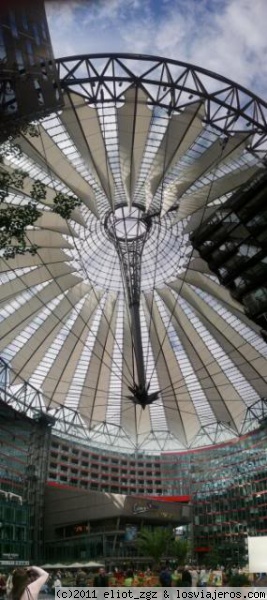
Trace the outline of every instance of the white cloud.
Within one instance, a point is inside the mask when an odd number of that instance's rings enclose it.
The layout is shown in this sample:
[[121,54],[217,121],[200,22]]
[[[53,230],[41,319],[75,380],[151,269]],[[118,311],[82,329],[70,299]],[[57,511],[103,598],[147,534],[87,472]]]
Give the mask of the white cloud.
[[77,0],[63,5],[52,2],[47,9],[53,46],[56,56],[84,53],[127,52],[159,55],[190,62],[230,78],[260,94],[267,98],[267,63],[266,59],[267,41],[266,33],[267,13],[267,0],[198,0],[99,0],[98,2]]

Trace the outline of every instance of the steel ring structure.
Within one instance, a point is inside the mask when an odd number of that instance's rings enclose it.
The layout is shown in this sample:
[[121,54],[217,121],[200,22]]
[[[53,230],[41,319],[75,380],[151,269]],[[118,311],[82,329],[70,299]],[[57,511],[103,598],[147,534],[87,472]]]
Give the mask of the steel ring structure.
[[[62,58],[56,61],[65,103],[62,110],[36,122],[37,136],[25,133],[15,140],[22,152],[4,157],[7,170],[22,169],[28,173],[22,189],[10,188],[6,204],[23,205],[30,200],[33,183],[40,180],[45,188],[45,198],[37,200],[41,216],[27,231],[28,244],[37,247],[36,254],[27,253],[10,258],[1,257],[1,386],[7,402],[33,416],[40,411],[55,418],[54,429],[63,435],[86,440],[95,447],[110,446],[122,451],[155,452],[195,447],[229,440],[256,427],[266,410],[267,384],[267,347],[257,326],[249,320],[240,304],[233,299],[192,246],[191,235],[240,188],[266,170],[267,105],[259,98],[235,83],[192,65],[155,57],[131,55],[94,55]],[[53,211],[53,198],[56,192],[76,197],[80,203],[67,220]]]

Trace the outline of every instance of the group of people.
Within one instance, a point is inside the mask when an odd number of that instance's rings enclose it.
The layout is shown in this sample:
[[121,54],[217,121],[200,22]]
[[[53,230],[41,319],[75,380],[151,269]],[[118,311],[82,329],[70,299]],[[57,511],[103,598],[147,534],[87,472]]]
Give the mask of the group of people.
[[[33,566],[26,568],[16,568],[10,576],[6,579],[0,575],[0,597],[8,597],[9,600],[37,600],[40,591],[47,593],[52,592],[53,594],[55,588],[62,586],[62,578],[60,570],[52,576],[40,567]],[[95,587],[104,587],[121,585],[127,587],[140,585],[139,581],[140,575],[132,569],[127,569],[123,574],[118,571],[111,574],[107,574],[104,567],[100,567],[98,572],[93,578],[91,584]],[[186,567],[172,571],[166,566],[161,569],[158,580],[160,585],[164,587],[174,586],[189,587],[199,585],[199,580],[200,574],[196,572],[198,579],[197,583],[194,570]],[[88,585],[86,573],[80,570],[76,573],[75,580],[72,585],[81,586]],[[149,579],[150,571],[143,575],[146,580],[145,585],[153,585],[153,583],[149,584]],[[201,581],[205,586],[205,580]]]
[[[163,587],[206,587],[208,584],[210,573],[205,567],[199,568],[186,566],[172,570],[168,565],[164,565],[156,577],[148,567],[144,572],[139,572],[131,568],[123,570],[116,569],[111,573],[107,574],[103,566],[100,568],[98,573],[91,581],[90,585],[97,587],[116,587],[120,586],[127,587],[141,587],[140,586],[152,587],[159,584]],[[78,585],[79,572],[76,578],[76,585]]]
[[159,582],[162,587],[206,587],[208,582],[209,577],[209,573],[204,567],[200,569],[193,567],[185,566],[182,568],[171,571],[168,566],[164,566],[161,571],[159,577]]
[[[164,565],[161,570],[155,581],[155,575],[148,569],[142,574],[132,569],[121,570],[116,569],[111,573],[106,573],[105,568],[101,567],[96,575],[89,579],[87,573],[81,570],[78,570],[71,585],[81,586],[108,587],[119,586],[130,587],[134,587],[142,585],[150,587],[157,585],[164,587],[205,587],[208,585],[210,574],[204,567],[199,569],[195,567],[191,567],[187,566],[171,570],[168,565]],[[55,572],[52,576],[40,567],[33,566],[33,567],[15,569],[11,575],[6,579],[0,575],[0,598],[6,597],[10,600],[37,600],[40,591],[48,593],[54,592],[54,588],[62,585],[61,571]]]
[[[36,566],[32,566],[27,568],[17,568],[6,578],[0,574],[0,598],[8,598],[8,600],[37,600],[40,592],[46,593],[50,592],[54,593],[54,588],[62,586],[62,579],[61,572],[58,571],[52,576],[42,568]],[[100,568],[97,575],[95,575],[93,583],[95,587],[109,587],[109,578],[104,568]],[[86,574],[79,570],[76,575],[75,585],[80,586],[87,585]]]

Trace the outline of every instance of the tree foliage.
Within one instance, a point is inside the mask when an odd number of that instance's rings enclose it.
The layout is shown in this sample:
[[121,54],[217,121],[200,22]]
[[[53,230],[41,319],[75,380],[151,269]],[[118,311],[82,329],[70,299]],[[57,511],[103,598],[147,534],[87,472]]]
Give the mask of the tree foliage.
[[173,543],[173,533],[168,529],[158,528],[150,529],[145,527],[140,530],[137,539],[137,543],[138,549],[142,555],[146,556],[153,559],[156,564],[159,563],[163,556],[169,555],[169,550]]
[[205,557],[205,563],[208,567],[212,569],[216,569],[219,565],[224,564],[224,560],[223,559],[224,553],[220,550],[218,546],[214,545],[213,545],[208,552]]
[[26,235],[25,228],[30,225],[32,225],[41,214],[34,204],[29,203],[25,206],[8,206],[4,209],[0,209],[0,224],[1,228],[0,233],[0,249],[4,249],[4,256],[7,258],[14,258],[16,254],[23,254],[27,251],[32,254],[36,253],[37,248],[33,245],[26,247]]
[[61,193],[59,193],[55,196],[54,201],[54,206],[53,211],[58,214],[63,218],[66,219],[70,218],[71,214],[71,213],[74,209],[75,208],[81,204],[81,201],[77,198],[73,196],[68,196]]
[[[37,207],[37,203],[46,200],[46,186],[41,180],[34,180],[30,193],[31,201],[23,205],[5,204],[0,210],[0,250],[2,255],[6,258],[13,258],[18,254],[24,254],[26,251],[34,255],[38,249],[36,245],[27,244],[27,228],[34,225],[36,221],[42,214]],[[19,169],[14,169],[11,173],[3,166],[4,157],[8,158],[11,156],[16,157],[20,156],[21,151],[19,146],[8,140],[0,147],[0,204],[4,202],[12,188],[20,192],[23,188],[25,178],[30,174]],[[53,200],[53,204],[51,210],[65,219],[69,219],[73,210],[82,203],[77,197],[57,192]],[[35,126],[31,126],[30,135],[39,135]]]
[[23,134],[28,134],[32,137],[36,137],[39,135],[38,126],[33,123],[29,122],[28,118],[22,119],[16,119],[9,117],[2,120],[0,124],[0,143],[4,145],[8,143],[14,145],[13,139],[17,136]]
[[0,202],[4,201],[8,194],[10,187],[23,188],[24,180],[27,175],[27,173],[19,169],[15,169],[11,174],[5,171],[0,171]]
[[171,548],[171,554],[172,558],[176,559],[179,565],[181,566],[185,564],[186,563],[188,554],[189,554],[190,546],[187,540],[182,538],[178,538],[173,541]]

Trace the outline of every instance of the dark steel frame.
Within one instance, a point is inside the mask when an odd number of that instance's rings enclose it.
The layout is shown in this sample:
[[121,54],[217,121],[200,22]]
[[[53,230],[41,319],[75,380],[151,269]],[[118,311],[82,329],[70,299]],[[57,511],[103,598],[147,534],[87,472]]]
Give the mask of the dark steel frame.
[[[71,88],[76,90],[87,99],[88,103],[96,105],[106,103],[123,102],[125,89],[133,86],[141,88],[147,93],[149,106],[159,106],[170,113],[180,111],[197,100],[204,102],[205,110],[204,123],[209,124],[226,136],[237,131],[246,131],[254,136],[250,143],[250,149],[255,152],[259,151],[267,135],[267,102],[244,87],[220,75],[216,75],[208,70],[185,62],[154,56],[115,53],[110,55],[104,54],[82,55],[66,57],[55,60],[62,89]],[[130,65],[136,66],[137,60],[140,72],[134,72]],[[157,92],[152,94],[155,87]]]

